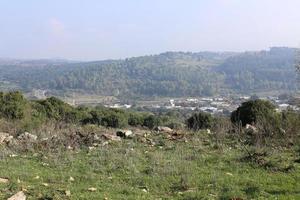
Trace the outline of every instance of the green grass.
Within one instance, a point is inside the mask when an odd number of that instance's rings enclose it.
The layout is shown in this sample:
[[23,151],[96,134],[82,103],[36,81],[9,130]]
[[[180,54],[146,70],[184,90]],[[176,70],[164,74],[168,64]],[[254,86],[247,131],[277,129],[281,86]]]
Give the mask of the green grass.
[[[22,153],[16,157],[0,156],[0,177],[7,177],[11,181],[7,184],[0,184],[0,199],[5,199],[20,190],[24,189],[28,199],[85,199],[89,200],[108,199],[181,199],[189,200],[196,199],[231,199],[235,198],[250,199],[300,199],[300,168],[298,163],[293,163],[293,168],[288,171],[268,169],[242,160],[245,153],[238,148],[231,147],[227,145],[218,148],[208,136],[196,134],[188,137],[187,142],[170,141],[163,136],[153,136],[153,140],[159,145],[151,146],[134,140],[124,140],[119,143],[112,143],[108,145],[99,147],[92,151],[83,148],[77,151],[64,151],[29,153]],[[289,150],[282,150],[279,156],[269,157],[277,165],[287,165],[280,156],[283,156],[287,161],[295,159],[297,155]],[[95,192],[87,191],[90,187],[98,188]],[[65,195],[66,189],[71,191],[70,198]],[[70,177],[74,177],[74,181],[69,181]],[[43,186],[45,182],[49,186]]]

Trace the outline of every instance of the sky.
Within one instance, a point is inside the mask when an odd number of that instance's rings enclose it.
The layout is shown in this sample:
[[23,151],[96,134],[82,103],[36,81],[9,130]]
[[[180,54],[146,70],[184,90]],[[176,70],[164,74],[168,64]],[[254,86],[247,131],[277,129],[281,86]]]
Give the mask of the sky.
[[76,60],[93,60],[114,59],[153,54],[169,51],[188,51],[192,52],[207,51],[246,51],[261,50],[276,46],[300,47],[300,0],[25,0],[0,0],[0,57],[5,58],[37,59],[44,58],[62,58]]

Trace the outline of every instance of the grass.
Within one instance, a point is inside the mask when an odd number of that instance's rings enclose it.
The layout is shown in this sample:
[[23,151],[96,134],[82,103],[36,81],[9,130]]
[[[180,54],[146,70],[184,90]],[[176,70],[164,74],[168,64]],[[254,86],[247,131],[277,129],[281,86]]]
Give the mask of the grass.
[[[171,141],[163,135],[155,135],[151,136],[156,145],[148,145],[135,139],[127,140],[97,147],[90,151],[86,147],[74,151],[58,150],[51,152],[21,153],[16,157],[10,157],[3,153],[0,157],[0,177],[6,177],[10,179],[10,183],[0,185],[0,199],[6,199],[13,194],[23,189],[29,199],[84,199],[88,200],[95,199],[180,199],[184,200],[205,199],[300,199],[300,167],[298,162],[292,163],[293,168],[287,171],[264,167],[242,160],[245,154],[237,145],[227,144],[217,147],[213,139],[203,133],[195,133],[188,136],[186,141]],[[272,156],[273,165],[287,165],[286,162],[295,160],[299,155],[290,150],[282,150]],[[65,191],[71,191],[71,196],[66,196]],[[88,191],[92,186],[97,191]],[[70,181],[70,177],[74,177],[74,181]],[[282,161],[282,156],[287,159]],[[7,151],[3,147],[2,152]]]

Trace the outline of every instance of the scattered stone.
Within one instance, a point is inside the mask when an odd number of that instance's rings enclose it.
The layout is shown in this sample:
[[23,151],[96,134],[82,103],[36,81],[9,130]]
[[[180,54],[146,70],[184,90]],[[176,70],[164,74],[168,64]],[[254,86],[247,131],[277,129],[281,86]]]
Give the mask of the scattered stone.
[[131,138],[133,136],[133,132],[130,130],[120,130],[116,132],[116,134],[118,137],[125,138]]
[[26,200],[26,196],[23,191],[21,191],[19,192],[7,199],[8,200]]
[[97,191],[97,188],[91,187],[87,189],[89,190],[87,191],[93,192]]
[[75,180],[72,176],[71,178],[70,176],[69,181],[74,182]]
[[74,148],[69,145],[68,147],[67,145],[67,150],[73,150]]
[[251,134],[253,134],[258,133],[258,129],[254,126],[249,124],[246,124],[246,131]]
[[156,131],[167,133],[172,133],[173,131],[171,128],[163,126],[159,126],[155,128],[155,132]]
[[88,147],[89,151],[92,151],[96,149],[97,148],[93,146],[89,146],[91,147]]
[[36,141],[37,140],[37,136],[29,133],[30,132],[26,132],[22,134],[17,137],[19,140],[24,140],[29,141],[27,140],[32,141]]
[[211,130],[210,129],[206,129],[207,134],[211,134]]
[[9,143],[13,140],[13,136],[9,135],[11,134],[0,132],[0,144],[5,144]]
[[70,190],[66,190],[65,193],[66,196],[71,196],[71,194]]
[[149,192],[145,189],[142,189],[143,192],[147,193]]
[[39,179],[41,177],[37,176],[33,179]]
[[9,179],[5,178],[0,178],[0,183],[8,183],[9,181]]
[[229,176],[233,176],[233,174],[228,172],[226,173],[225,174]]
[[10,154],[9,157],[13,158],[19,156],[15,154]]
[[42,183],[43,186],[48,187],[50,185],[47,183]]
[[109,144],[106,140],[105,142],[102,143],[102,146],[105,146]]
[[112,141],[121,141],[121,138],[119,136],[108,134],[104,134],[102,135],[104,139]]

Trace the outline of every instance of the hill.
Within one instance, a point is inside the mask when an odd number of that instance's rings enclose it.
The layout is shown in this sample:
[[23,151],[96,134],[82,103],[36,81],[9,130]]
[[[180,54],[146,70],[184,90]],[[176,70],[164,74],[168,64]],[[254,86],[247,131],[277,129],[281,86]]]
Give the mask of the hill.
[[7,61],[0,60],[0,87],[8,88],[10,87],[20,89],[24,91],[29,91],[33,89],[42,89],[65,92],[66,91],[75,91],[92,94],[110,95],[131,97],[144,96],[207,96],[219,94],[238,93],[242,93],[246,94],[274,90],[296,91],[297,86],[294,64],[295,49],[289,48],[272,48],[268,51],[236,53],[227,53],[205,52],[196,53],[176,52],[168,52],[157,55],[135,57],[122,60],[112,60],[89,62],[72,62],[64,60],[59,60],[17,61]]

